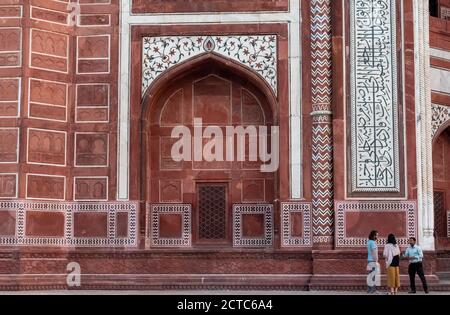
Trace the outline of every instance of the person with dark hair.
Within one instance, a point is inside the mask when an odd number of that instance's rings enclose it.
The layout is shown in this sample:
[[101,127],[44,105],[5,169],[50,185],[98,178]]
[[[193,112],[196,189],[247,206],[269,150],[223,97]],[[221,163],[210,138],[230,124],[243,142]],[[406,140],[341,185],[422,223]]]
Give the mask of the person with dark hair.
[[390,290],[389,294],[396,295],[400,286],[400,269],[399,271],[400,255],[401,253],[394,234],[389,234],[386,245],[384,249],[383,255],[385,259],[386,265],[387,282],[387,286]]
[[377,292],[377,283],[376,278],[379,274],[378,253],[378,247],[376,242],[378,238],[378,231],[374,230],[370,232],[367,243],[368,259],[368,263],[367,270],[369,273],[367,284],[368,284],[368,288],[367,292],[370,294],[373,294]]
[[404,254],[404,257],[408,258],[410,262],[408,270],[409,275],[410,279],[410,285],[411,289],[410,294],[416,294],[415,276],[417,272],[422,282],[423,288],[425,293],[428,294],[428,287],[426,279],[424,273],[423,266],[422,262],[424,257],[422,249],[416,244],[416,238],[412,237],[408,240],[410,245],[406,250]]

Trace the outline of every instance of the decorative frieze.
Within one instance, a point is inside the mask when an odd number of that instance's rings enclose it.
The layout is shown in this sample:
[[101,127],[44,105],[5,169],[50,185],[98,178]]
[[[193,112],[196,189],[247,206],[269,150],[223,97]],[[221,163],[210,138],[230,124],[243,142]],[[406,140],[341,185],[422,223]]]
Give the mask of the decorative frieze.
[[[19,201],[4,201],[0,202],[0,214],[7,212],[12,219],[14,232],[9,235],[0,235],[0,246],[63,246],[92,247],[132,247],[137,246],[137,204],[133,203],[119,203],[115,202],[107,203],[79,203],[57,202],[38,202],[17,200]],[[74,214],[85,213],[92,214],[105,213],[108,218],[107,227],[108,231],[106,237],[76,237],[74,231]],[[33,232],[27,226],[27,219],[33,218],[33,214],[50,214],[48,215],[60,214],[64,216],[63,227],[63,235],[60,237],[36,236],[29,236],[28,233]],[[128,222],[128,230],[127,237],[116,237],[117,221],[118,215],[123,213],[127,214]],[[38,231],[33,234],[42,234],[42,231]]]
[[191,247],[192,243],[191,223],[192,207],[190,204],[155,204],[147,206],[147,216],[148,220],[147,225],[147,239],[150,239],[150,247]]
[[399,147],[399,120],[397,86],[397,66],[396,23],[396,0],[357,0],[350,2],[351,12],[351,52],[350,56],[351,72],[351,104],[352,192],[400,192]]
[[242,35],[234,36],[183,36],[161,37],[143,37],[143,72],[142,76],[143,82],[142,93],[162,74],[171,68],[194,57],[206,53],[215,53],[235,61],[249,68],[261,76],[273,90],[277,95],[277,65],[277,35],[256,35],[252,36]]
[[282,215],[282,247],[308,247],[312,246],[312,233],[311,210],[311,204],[307,203],[281,203]]
[[433,117],[432,115],[432,138],[434,138],[441,127],[445,125],[446,123],[450,121],[450,106],[446,106],[434,104],[432,106]]
[[[375,201],[369,202],[364,202],[358,201],[352,202],[344,201],[342,202],[336,202],[335,206],[336,212],[336,247],[365,247],[370,230],[375,230],[379,227],[384,227],[388,224],[392,225],[392,229],[388,233],[395,233],[400,246],[408,246],[409,237],[417,237],[416,232],[416,202],[379,202]],[[386,243],[386,239],[380,238],[379,242],[382,246]],[[350,228],[349,218],[351,217],[355,221]],[[366,223],[369,228],[362,228],[361,223]],[[395,228],[399,232],[394,232]],[[385,218],[389,218],[387,222]]]
[[[235,204],[233,207],[233,247],[267,247],[273,245],[273,205],[267,204]],[[260,223],[260,228],[257,224]]]

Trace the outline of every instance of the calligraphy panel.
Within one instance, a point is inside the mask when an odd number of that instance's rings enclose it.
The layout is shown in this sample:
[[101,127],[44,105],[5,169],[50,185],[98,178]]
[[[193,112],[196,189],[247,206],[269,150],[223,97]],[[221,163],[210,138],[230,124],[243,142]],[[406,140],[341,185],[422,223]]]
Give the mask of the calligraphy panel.
[[350,58],[351,68],[351,114],[352,164],[352,192],[400,192],[399,131],[398,123],[399,119],[397,84],[396,4],[396,0],[351,0],[350,13],[351,54]]

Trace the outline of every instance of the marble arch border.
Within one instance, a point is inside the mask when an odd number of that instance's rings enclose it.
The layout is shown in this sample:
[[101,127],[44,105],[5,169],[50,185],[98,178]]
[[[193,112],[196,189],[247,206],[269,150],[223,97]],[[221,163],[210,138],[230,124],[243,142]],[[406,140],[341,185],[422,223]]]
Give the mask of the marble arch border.
[[[301,20],[300,0],[289,0],[290,11],[276,13],[270,12],[209,14],[205,13],[194,14],[190,13],[186,14],[133,15],[131,10],[130,1],[121,0],[120,30],[120,56],[119,79],[119,104],[118,127],[118,152],[117,199],[124,201],[130,200],[131,156],[130,136],[131,96],[130,86],[131,78],[131,66],[136,61],[132,59],[131,53],[132,43],[132,27],[140,25],[145,26],[157,25],[161,26],[174,25],[201,25],[222,24],[239,25],[256,24],[260,25],[269,24],[278,24],[282,23],[288,26],[288,46],[289,55],[288,60],[289,66],[288,71],[289,85],[301,88],[302,68],[301,59],[301,34],[300,30]],[[294,200],[303,198],[302,162],[303,152],[303,142],[301,138],[302,130],[302,91],[290,88],[288,93],[289,101],[289,125],[290,130],[289,147],[301,149],[290,150],[289,176],[290,180],[290,188],[289,197]]]

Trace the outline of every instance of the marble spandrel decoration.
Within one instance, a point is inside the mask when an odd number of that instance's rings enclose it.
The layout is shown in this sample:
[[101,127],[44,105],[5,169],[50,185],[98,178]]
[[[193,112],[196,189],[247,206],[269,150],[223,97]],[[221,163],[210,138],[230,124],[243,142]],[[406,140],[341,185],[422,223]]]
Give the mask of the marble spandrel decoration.
[[162,74],[174,66],[204,53],[215,53],[238,62],[249,68],[260,75],[268,84],[277,96],[277,35],[270,35],[238,36],[181,36],[159,37],[143,37],[143,54],[142,93]]
[[396,0],[356,0],[351,2],[351,80],[352,172],[352,192],[400,192],[400,187],[398,114],[396,38]]

